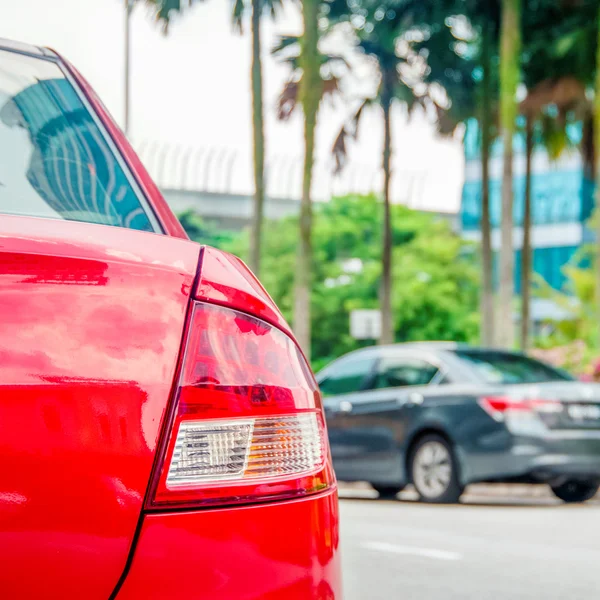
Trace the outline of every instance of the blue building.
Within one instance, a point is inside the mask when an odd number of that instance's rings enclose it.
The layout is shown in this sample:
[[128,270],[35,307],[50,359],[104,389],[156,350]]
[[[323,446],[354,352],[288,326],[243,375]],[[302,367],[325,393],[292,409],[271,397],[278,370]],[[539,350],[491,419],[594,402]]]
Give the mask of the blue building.
[[[532,224],[533,270],[555,289],[561,289],[564,283],[563,267],[572,261],[577,251],[588,237],[586,233],[586,224],[593,210],[593,185],[584,179],[581,156],[577,150],[568,151],[557,161],[551,162],[544,150],[535,150],[532,162]],[[479,134],[476,123],[469,123],[465,139],[465,179],[461,208],[461,224],[464,237],[476,241],[480,241],[481,197],[481,165],[479,155]],[[515,250],[515,290],[520,294],[521,270],[522,225],[525,189],[525,158],[524,139],[520,136],[515,138],[514,179],[513,245]],[[501,145],[497,142],[492,149],[490,161],[490,214],[492,226],[492,244],[494,252],[494,280],[496,284],[498,279],[497,258],[500,244],[501,190],[502,164]],[[571,137],[577,137],[577,130],[573,129]]]

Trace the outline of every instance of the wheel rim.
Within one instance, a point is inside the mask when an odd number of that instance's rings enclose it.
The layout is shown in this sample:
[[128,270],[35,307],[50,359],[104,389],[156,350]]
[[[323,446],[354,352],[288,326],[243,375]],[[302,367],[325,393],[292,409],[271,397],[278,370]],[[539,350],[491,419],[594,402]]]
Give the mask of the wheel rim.
[[452,466],[451,457],[449,451],[442,443],[435,441],[429,441],[422,445],[417,451],[414,458],[413,467],[413,478],[415,486],[421,495],[430,498],[434,498],[443,494],[448,488],[450,484],[452,476]]

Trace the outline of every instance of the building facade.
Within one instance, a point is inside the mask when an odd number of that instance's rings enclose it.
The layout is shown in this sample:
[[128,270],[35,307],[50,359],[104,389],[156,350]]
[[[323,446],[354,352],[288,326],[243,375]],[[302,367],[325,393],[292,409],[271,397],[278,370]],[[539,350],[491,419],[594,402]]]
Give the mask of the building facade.
[[[567,152],[558,160],[552,163],[543,149],[535,149],[532,162],[532,225],[531,236],[533,252],[533,271],[555,289],[562,289],[565,282],[564,266],[578,260],[578,250],[590,237],[587,225],[593,209],[593,184],[584,178],[581,156],[576,149]],[[479,133],[475,123],[469,123],[465,139],[466,166],[460,219],[463,236],[478,242],[481,238],[480,226],[481,214],[481,165],[479,151]],[[525,155],[523,138],[518,136],[515,140],[514,173],[513,245],[515,254],[515,290],[520,294],[521,280],[521,257],[525,188]],[[494,252],[494,282],[497,287],[498,277],[497,261],[500,243],[501,195],[502,165],[501,146],[498,142],[492,149],[490,164],[490,215],[492,227],[492,244]],[[571,137],[576,139],[577,129],[571,131]]]

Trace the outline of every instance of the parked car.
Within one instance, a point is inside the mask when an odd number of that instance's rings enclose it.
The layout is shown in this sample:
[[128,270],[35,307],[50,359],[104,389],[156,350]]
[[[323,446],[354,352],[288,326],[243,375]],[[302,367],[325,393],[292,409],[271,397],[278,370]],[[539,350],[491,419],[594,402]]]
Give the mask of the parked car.
[[593,498],[600,486],[600,385],[578,382],[568,374],[521,354],[448,343],[420,343],[374,347],[353,352],[335,361],[318,374],[317,378],[323,394],[334,466],[338,479],[349,481],[369,481],[382,496],[393,496],[411,482],[424,502],[457,502],[468,484],[483,482],[547,483],[557,497],[567,502],[580,502]]
[[262,286],[238,258],[190,241],[118,128],[80,73],[53,51],[0,40],[0,586],[2,598],[75,600],[266,599],[341,598],[338,553],[338,514],[336,488],[317,383],[285,320]]

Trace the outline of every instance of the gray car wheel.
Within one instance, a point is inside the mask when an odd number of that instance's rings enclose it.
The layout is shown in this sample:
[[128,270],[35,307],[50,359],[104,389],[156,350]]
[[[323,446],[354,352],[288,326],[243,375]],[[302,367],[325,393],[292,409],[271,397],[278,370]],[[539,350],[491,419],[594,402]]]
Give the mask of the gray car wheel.
[[459,482],[455,458],[450,444],[441,436],[434,434],[429,434],[420,439],[412,450],[409,463],[411,478],[412,482],[422,501],[432,503],[457,503],[463,491]]

